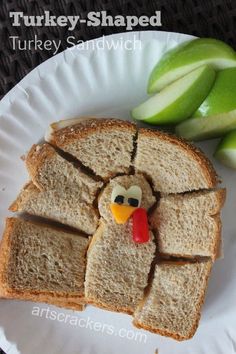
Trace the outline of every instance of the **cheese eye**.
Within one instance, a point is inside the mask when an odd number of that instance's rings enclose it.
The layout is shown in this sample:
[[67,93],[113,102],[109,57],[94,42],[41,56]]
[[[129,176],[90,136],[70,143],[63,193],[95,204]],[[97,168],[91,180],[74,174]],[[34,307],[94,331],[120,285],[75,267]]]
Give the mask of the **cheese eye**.
[[142,195],[142,191],[140,187],[135,185],[133,186],[131,186],[127,191],[127,200],[129,205],[133,207],[140,207],[141,203]]
[[119,204],[123,204],[125,203],[125,199],[126,195],[127,192],[125,188],[119,185],[117,185],[113,188],[111,196],[111,202],[114,203]]
[[128,198],[128,203],[130,206],[137,207],[139,206],[139,200],[135,198]]

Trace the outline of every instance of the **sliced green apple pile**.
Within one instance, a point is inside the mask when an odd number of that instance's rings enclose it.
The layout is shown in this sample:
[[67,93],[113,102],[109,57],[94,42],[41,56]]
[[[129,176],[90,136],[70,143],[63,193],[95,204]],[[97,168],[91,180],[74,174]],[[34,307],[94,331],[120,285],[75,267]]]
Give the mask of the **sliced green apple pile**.
[[186,42],[167,52],[157,64],[154,68],[150,76],[148,84],[148,93],[153,94],[150,98],[132,110],[132,114],[133,118],[152,124],[161,125],[174,125],[178,124],[175,129],[177,135],[187,139],[195,141],[225,136],[218,147],[215,156],[222,162],[228,166],[236,168],[236,53],[231,47],[219,40],[207,38],[203,38]]
[[221,141],[218,146],[214,155],[219,161],[225,165],[234,169],[236,169],[236,129],[225,136]]
[[132,114],[133,118],[147,122],[151,124],[175,124],[191,116],[203,101],[209,92],[215,80],[215,72],[211,66],[201,66],[176,81],[165,88],[159,93],[156,94],[140,105],[132,110]]
[[166,53],[153,69],[148,84],[148,93],[154,93],[161,90],[166,86],[200,66],[209,64],[217,70],[236,66],[236,55],[234,50],[229,46],[223,42],[215,39],[207,38],[200,38],[183,43],[172,50]]
[[211,138],[220,137],[225,134],[236,128],[236,68],[230,68],[218,72],[215,82],[209,94],[205,100],[194,114],[194,118],[189,119],[183,122],[176,127],[176,134],[189,140],[202,140]]

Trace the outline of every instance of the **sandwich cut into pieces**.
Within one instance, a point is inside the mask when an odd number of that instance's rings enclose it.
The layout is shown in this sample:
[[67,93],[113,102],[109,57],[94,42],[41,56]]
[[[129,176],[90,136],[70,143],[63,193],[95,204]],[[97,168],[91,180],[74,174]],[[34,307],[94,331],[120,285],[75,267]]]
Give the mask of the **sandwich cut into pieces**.
[[[10,207],[11,211],[24,213],[39,217],[40,223],[17,218],[8,218],[0,248],[0,297],[43,302],[72,309],[82,310],[87,303],[110,310],[133,315],[135,326],[179,340],[190,339],[197,328],[212,263],[216,259],[221,237],[220,211],[224,204],[225,189],[216,189],[218,179],[210,162],[198,149],[178,138],[156,131],[138,128],[130,122],[115,119],[87,117],[54,123],[43,144],[33,145],[26,158],[26,164],[30,179]],[[47,221],[42,218],[58,222],[57,228]]]
[[221,237],[221,225],[220,212],[225,200],[225,188],[213,191],[203,191],[174,195],[162,196],[157,207],[150,216],[150,226],[157,232],[158,248],[159,252],[163,255],[168,255],[180,257],[192,257],[201,256],[210,257],[214,260],[217,256]]
[[134,314],[134,325],[138,327],[151,331],[158,334],[171,337],[177,340],[185,340],[191,338],[197,329],[201,313],[201,308],[203,304],[209,276],[213,264],[210,260],[205,262],[190,263],[172,262],[161,263],[156,266],[153,280],[148,292],[143,300],[139,305]]
[[0,248],[0,296],[4,298],[27,300],[40,302],[44,302],[58,306],[81,310],[83,309],[84,301],[84,282],[86,263],[86,254],[89,242],[88,238],[78,235],[80,234],[71,233],[46,225],[24,220],[19,218],[8,218]]
[[85,173],[78,167],[73,166],[73,164],[62,157],[48,144],[34,145],[31,149],[26,159],[26,163],[30,177],[32,178],[32,182],[28,183],[22,190],[16,200],[10,207],[10,210],[16,212],[23,212],[57,221],[78,229],[88,234],[94,233],[98,225],[98,214],[93,204],[97,194],[103,183],[95,180],[90,176]]
[[134,165],[136,172],[144,173],[152,182],[154,190],[163,194],[180,193],[190,191],[215,188],[218,182],[217,176],[211,163],[200,150],[189,143],[173,136],[157,131],[146,129],[138,129],[137,150],[134,162]]
[[45,138],[53,145],[72,155],[77,159],[85,166],[89,168],[97,175],[105,179],[107,179],[121,173],[128,173],[130,169],[136,131],[135,125],[129,122],[115,119],[96,118],[82,119],[79,123],[65,127],[60,129],[60,125],[63,125],[63,121],[53,125],[50,135]]

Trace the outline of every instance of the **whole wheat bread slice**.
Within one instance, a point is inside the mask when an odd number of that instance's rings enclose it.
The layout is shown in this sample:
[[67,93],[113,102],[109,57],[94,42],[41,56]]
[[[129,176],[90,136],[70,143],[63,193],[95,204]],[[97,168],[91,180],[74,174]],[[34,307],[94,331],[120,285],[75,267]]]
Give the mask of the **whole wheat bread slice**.
[[161,263],[156,266],[154,277],[149,291],[134,313],[134,320],[133,322],[136,327],[145,329],[161,335],[168,336],[178,340],[185,340],[191,338],[197,329],[201,313],[201,308],[203,304],[209,276],[212,265],[211,261],[206,262],[192,263]]
[[0,296],[7,298],[11,298],[49,303],[70,308],[83,309],[84,299],[84,282],[86,263],[86,254],[89,242],[87,238],[83,237],[78,234],[70,233],[42,224],[32,222],[17,218],[8,218],[0,248]]
[[107,179],[121,173],[128,173],[130,168],[133,149],[134,148],[133,143],[136,132],[136,126],[130,122],[114,119],[91,118],[86,120],[83,119],[80,123],[69,126],[58,130],[52,131],[48,139],[51,144],[61,149],[77,158],[81,163],[92,170],[97,175],[105,179]]
[[95,181],[91,176],[89,176],[80,169],[60,156],[49,144],[33,145],[27,156],[26,163],[30,176],[35,184],[29,183],[24,187],[17,199],[10,207],[11,211],[25,212],[36,215],[55,220],[57,221],[79,229],[87,234],[91,234],[95,231],[98,224],[98,214],[93,205],[95,199],[99,190],[102,186],[102,182]]
[[221,227],[220,212],[225,200],[225,188],[213,191],[201,191],[193,193],[186,193],[183,195],[171,195],[160,198],[159,204],[150,217],[150,223],[152,228],[157,231],[158,249],[161,254],[182,257],[190,257],[203,256],[210,257],[214,260],[217,256],[221,234]]
[[148,129],[140,129],[138,133],[136,158],[135,156],[134,166],[137,172],[144,173],[152,181],[155,191],[160,192],[163,194],[178,193],[203,189],[207,189],[216,187],[218,181],[213,166],[203,153],[195,147],[187,142],[175,137],[161,132]]
[[60,193],[60,190],[56,191],[52,190],[44,191],[40,191],[32,182],[28,182],[23,188],[17,198],[8,209],[14,212],[18,212],[27,213],[31,215],[38,216],[52,220],[69,226],[77,229],[91,236],[95,232],[98,225],[99,217],[97,212],[93,206],[81,201],[80,203],[75,194],[68,195],[67,197]]
[[156,246],[153,240],[153,236],[151,233],[149,242],[141,244],[134,243],[132,239],[131,223],[123,225],[107,224],[103,219],[99,228],[93,238],[88,251],[85,284],[85,297],[87,302],[103,308],[109,309],[113,311],[124,312],[131,314],[139,302],[143,297],[144,290],[147,285],[151,264],[153,260]]

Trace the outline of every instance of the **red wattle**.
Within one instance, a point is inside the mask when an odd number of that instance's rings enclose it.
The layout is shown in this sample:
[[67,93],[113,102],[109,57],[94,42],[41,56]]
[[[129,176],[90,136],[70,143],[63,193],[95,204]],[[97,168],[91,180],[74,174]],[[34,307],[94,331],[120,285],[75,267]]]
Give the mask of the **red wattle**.
[[144,243],[149,241],[149,228],[148,224],[147,213],[145,209],[141,208],[137,208],[132,215],[133,225],[133,241],[137,243]]

